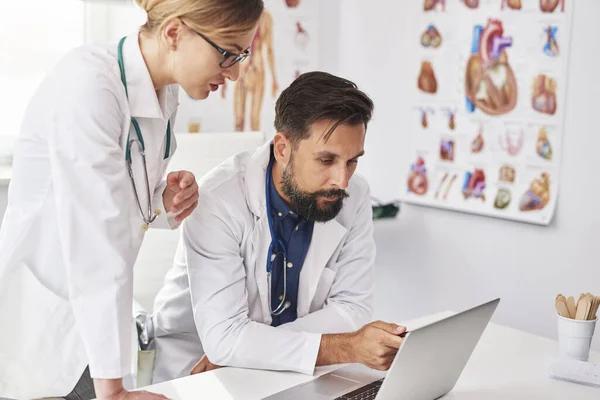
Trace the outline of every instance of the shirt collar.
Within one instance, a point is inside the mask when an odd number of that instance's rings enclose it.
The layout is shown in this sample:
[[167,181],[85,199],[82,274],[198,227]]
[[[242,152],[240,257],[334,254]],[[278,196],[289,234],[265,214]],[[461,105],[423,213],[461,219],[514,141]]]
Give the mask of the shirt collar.
[[125,68],[128,97],[132,117],[149,118],[156,118],[165,120],[169,119],[179,103],[172,84],[159,90],[158,95],[155,89],[149,72],[141,52],[139,44],[139,31],[128,36],[123,45],[123,60]]

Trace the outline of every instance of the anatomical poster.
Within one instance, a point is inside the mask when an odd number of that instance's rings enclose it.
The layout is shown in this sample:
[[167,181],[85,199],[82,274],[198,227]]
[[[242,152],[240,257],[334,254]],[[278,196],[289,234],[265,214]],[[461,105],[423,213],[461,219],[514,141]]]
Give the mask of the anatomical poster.
[[574,0],[421,0],[422,6],[419,28],[409,39],[414,42],[415,59],[411,117],[409,122],[411,158],[408,165],[403,165],[403,201],[543,225],[549,224],[555,211],[557,200],[566,103],[567,73],[572,15]]
[[251,56],[239,65],[239,75],[235,82],[228,81],[205,100],[195,100],[181,92],[176,127],[176,132],[201,133],[211,133],[255,131],[264,131],[268,138],[273,130],[275,102],[282,90],[289,86],[294,79],[302,73],[318,69],[318,0],[265,0],[265,10],[259,23],[257,31],[250,48]]

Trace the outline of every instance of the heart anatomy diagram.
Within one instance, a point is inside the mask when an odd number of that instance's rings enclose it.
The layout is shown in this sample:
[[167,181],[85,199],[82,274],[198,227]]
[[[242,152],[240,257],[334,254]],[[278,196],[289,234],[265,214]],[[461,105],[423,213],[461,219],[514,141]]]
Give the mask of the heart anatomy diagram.
[[543,225],[550,224],[556,211],[563,140],[565,111],[567,107],[565,94],[569,87],[568,74],[574,0],[413,0],[419,3],[419,11],[410,33],[412,43],[410,51],[405,53],[408,68],[411,72],[408,128],[410,140],[404,142],[409,149],[401,179],[402,200],[411,203]]
[[510,64],[507,49],[513,45],[513,39],[505,34],[502,22],[496,19],[490,19],[485,27],[481,26],[475,26],[471,54],[466,65],[465,86],[466,95],[469,102],[469,112],[479,109],[487,115],[500,115],[507,114],[516,107],[518,92],[517,82],[513,69]]

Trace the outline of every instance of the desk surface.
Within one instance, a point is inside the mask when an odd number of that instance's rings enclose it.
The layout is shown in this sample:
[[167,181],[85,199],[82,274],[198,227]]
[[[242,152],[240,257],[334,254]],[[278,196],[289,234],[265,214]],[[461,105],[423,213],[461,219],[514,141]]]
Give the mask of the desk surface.
[[[557,354],[557,341],[494,324],[489,324],[456,386],[444,399],[477,400],[509,399],[513,400],[552,399],[566,399],[591,400],[600,398],[600,389],[550,379],[547,375],[548,367]],[[261,399],[288,388],[308,382],[316,377],[293,373],[225,368],[152,386],[145,389],[153,392],[161,393],[174,400],[182,400],[203,398],[212,399],[231,399],[240,400]],[[450,311],[404,323],[410,330],[452,314]],[[591,352],[590,361],[600,362],[600,352]],[[317,376],[335,368],[317,368]],[[361,367],[362,373],[375,375],[380,374]]]

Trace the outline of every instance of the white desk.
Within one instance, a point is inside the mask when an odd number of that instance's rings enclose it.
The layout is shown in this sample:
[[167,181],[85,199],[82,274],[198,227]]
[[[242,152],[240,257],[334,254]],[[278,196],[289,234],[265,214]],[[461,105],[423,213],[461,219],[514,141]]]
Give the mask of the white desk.
[[[559,399],[596,400],[600,399],[600,389],[549,379],[546,370],[557,354],[557,343],[552,340],[494,324],[489,324],[453,391],[443,399],[477,400],[512,399],[510,400]],[[290,387],[308,382],[315,378],[299,374],[239,369],[233,367],[221,369],[148,387],[146,390],[163,394],[174,400],[221,399],[249,400],[260,399]],[[409,322],[405,325],[410,329],[452,314],[450,311]],[[600,362],[600,353],[593,351],[589,361]],[[360,367],[361,373],[377,376],[379,373]],[[322,368],[319,373],[325,372]]]

